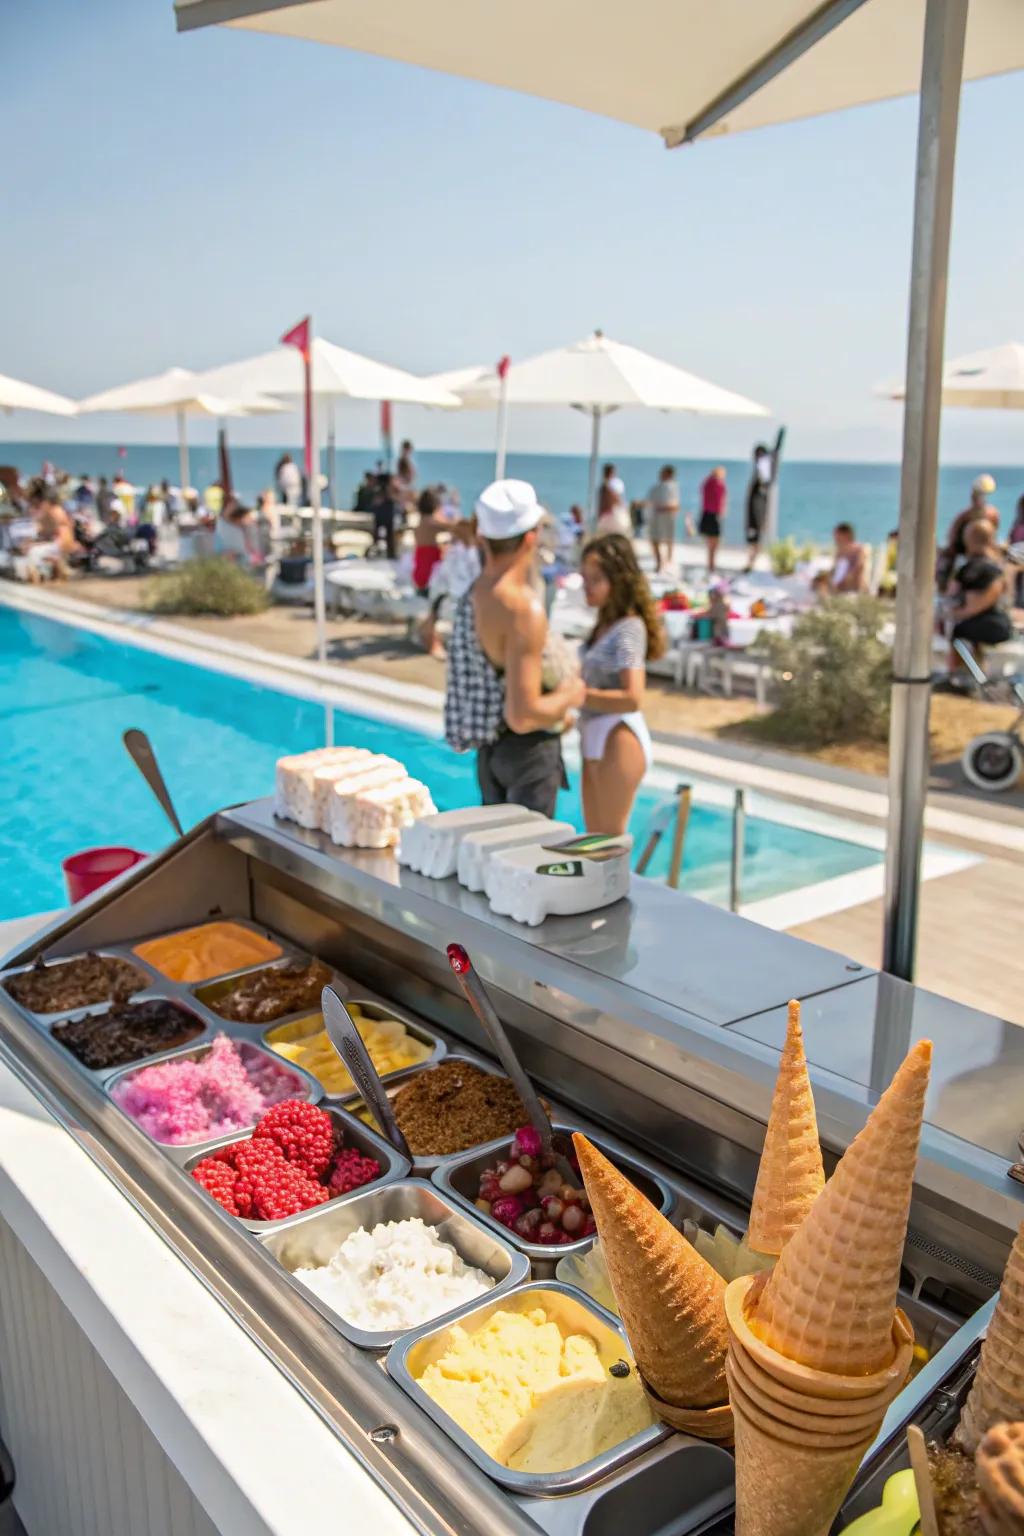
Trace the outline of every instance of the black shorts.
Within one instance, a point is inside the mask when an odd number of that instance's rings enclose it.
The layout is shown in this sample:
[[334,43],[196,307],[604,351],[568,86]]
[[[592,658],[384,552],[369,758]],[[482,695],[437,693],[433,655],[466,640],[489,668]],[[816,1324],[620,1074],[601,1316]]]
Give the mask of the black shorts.
[[720,515],[711,511],[704,511],[701,515],[698,530],[700,535],[707,538],[719,538],[721,534],[721,519]]
[[975,643],[989,645],[998,645],[1012,639],[1014,634],[1013,624],[1008,614],[1002,610],[992,610],[974,615],[957,623],[952,632],[953,638],[966,640]]
[[541,730],[522,734],[506,730],[496,741],[479,749],[477,755],[477,774],[483,804],[516,804],[549,817],[553,817],[558,789],[568,786],[561,754],[561,736]]
[[768,502],[767,495],[764,491],[759,491],[750,495],[747,505],[746,514],[746,541],[750,544],[758,544],[761,540],[767,513]]

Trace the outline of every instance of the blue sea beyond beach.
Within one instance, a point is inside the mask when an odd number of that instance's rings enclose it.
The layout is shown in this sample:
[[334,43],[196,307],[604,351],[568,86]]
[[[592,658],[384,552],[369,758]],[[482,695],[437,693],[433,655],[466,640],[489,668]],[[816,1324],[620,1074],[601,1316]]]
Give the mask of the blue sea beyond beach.
[[[872,542],[885,537],[898,521],[899,467],[894,464],[783,461],[780,492],[780,531],[802,540],[829,541],[832,528],[838,520],[852,521],[861,537]],[[111,474],[119,470],[138,486],[178,477],[177,446],[128,444],[121,458],[116,444],[0,441],[0,463],[15,464],[24,476],[36,473],[45,458],[72,473]],[[533,482],[543,503],[559,512],[586,498],[588,462],[585,456],[510,453],[507,473]],[[986,470],[995,476],[998,487],[994,500],[1007,530],[1019,495],[1024,494],[1024,468],[981,464],[945,466],[940,475],[939,502],[940,528],[966,504],[972,478]],[[443,483],[457,487],[467,508],[493,473],[493,456],[484,452],[418,451],[420,483]],[[273,468],[281,449],[232,445],[231,460],[235,488],[250,498],[272,482]],[[726,542],[742,542],[743,500],[748,472],[746,462],[725,461],[731,497],[725,531]],[[342,503],[350,506],[354,485],[378,456],[376,448],[339,450],[338,465]],[[616,456],[630,498],[643,498],[665,459]],[[716,460],[676,459],[685,511],[695,510],[700,481]],[[204,444],[191,448],[191,481],[201,488],[216,475],[216,450]]]

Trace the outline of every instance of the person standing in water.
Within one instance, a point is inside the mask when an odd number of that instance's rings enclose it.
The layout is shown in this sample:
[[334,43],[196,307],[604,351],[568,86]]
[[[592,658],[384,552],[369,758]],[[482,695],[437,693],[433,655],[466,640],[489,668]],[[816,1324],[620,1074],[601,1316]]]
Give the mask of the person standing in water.
[[587,603],[597,610],[597,621],[582,651],[582,671],[587,690],[579,720],[583,768],[583,806],[587,831],[606,835],[625,833],[638,787],[652,760],[650,735],[642,712],[646,678],[646,661],[663,655],[667,644],[663,625],[629,539],[613,534],[593,539],[584,549],[581,568]]
[[476,502],[477,525],[484,558],[483,572],[457,604],[449,645],[449,665],[445,703],[445,736],[455,751],[476,751],[479,788],[483,804],[513,803],[552,816],[558,791],[565,783],[560,736],[586,693],[578,673],[545,677],[545,651],[549,628],[535,578],[538,527],[544,515],[532,486],[521,480],[501,480],[489,485]]

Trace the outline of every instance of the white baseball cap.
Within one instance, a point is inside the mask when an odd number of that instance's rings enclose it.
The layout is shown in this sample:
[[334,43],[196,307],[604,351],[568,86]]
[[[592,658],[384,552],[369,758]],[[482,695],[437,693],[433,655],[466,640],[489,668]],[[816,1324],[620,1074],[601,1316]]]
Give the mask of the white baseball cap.
[[990,474],[984,473],[975,478],[972,486],[972,490],[977,493],[989,495],[995,492],[996,488],[996,481]]
[[483,537],[496,540],[517,537],[535,528],[544,516],[544,509],[538,502],[534,488],[528,482],[512,479],[494,481],[481,493],[475,504],[479,532]]

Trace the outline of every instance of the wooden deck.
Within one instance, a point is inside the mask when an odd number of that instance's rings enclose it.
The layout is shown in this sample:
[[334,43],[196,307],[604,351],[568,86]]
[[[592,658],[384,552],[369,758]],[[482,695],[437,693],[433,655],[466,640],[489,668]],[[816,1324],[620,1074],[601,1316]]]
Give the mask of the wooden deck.
[[[1024,864],[996,858],[986,858],[976,865],[923,883],[922,892],[916,982],[926,988],[1024,1026],[1024,968],[1021,963],[1024,916]],[[792,928],[793,934],[845,954],[874,967],[881,963],[882,903],[879,898]]]

